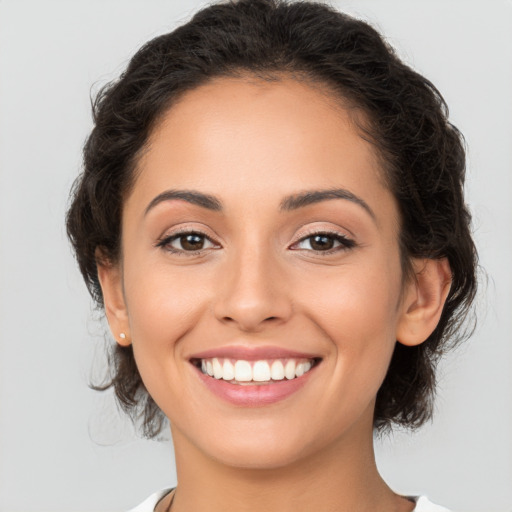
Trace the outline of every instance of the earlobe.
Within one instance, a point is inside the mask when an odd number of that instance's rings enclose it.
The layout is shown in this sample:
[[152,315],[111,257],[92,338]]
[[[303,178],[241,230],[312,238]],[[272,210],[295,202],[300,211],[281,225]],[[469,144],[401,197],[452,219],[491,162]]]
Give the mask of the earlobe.
[[105,311],[112,335],[119,345],[123,346],[127,346],[131,344],[131,338],[129,332],[129,326],[128,315],[123,293],[122,280],[122,270],[118,264],[112,264],[103,258],[97,257],[97,269],[99,281],[101,286]]
[[414,260],[413,265],[415,275],[406,286],[401,307],[401,315],[397,327],[396,339],[401,343],[408,346],[418,345],[425,341],[435,329],[441,316],[451,285],[451,271],[447,258],[440,259],[428,259]]

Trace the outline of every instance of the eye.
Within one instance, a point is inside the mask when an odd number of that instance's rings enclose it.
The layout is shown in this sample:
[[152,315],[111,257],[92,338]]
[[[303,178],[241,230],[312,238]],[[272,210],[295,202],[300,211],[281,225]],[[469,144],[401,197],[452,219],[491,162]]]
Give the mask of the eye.
[[208,237],[204,234],[199,232],[183,232],[166,237],[157,243],[157,247],[161,247],[171,252],[180,253],[196,253],[207,249],[218,248],[218,244],[216,244]]
[[321,232],[309,235],[303,238],[293,245],[290,249],[297,250],[309,250],[311,251],[329,253],[349,249],[356,245],[354,241],[341,234],[335,233]]

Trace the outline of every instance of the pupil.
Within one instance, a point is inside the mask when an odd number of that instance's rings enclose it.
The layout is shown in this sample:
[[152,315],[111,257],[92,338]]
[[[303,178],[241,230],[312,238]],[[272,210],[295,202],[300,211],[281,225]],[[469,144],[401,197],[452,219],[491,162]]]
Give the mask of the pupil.
[[183,249],[188,250],[198,250],[203,248],[204,242],[202,235],[190,234],[189,235],[185,235],[180,238],[181,246],[182,244]]
[[334,241],[329,237],[325,235],[315,235],[312,239],[310,243],[311,243],[311,247],[315,250],[328,250],[332,248],[334,244]]

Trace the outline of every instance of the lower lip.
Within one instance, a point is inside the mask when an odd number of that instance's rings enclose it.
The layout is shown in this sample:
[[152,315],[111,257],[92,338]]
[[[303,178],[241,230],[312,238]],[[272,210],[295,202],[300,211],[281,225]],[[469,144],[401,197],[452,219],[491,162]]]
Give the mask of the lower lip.
[[289,380],[274,381],[268,384],[260,384],[248,385],[232,384],[221,379],[216,379],[202,373],[200,369],[194,367],[198,373],[199,377],[211,392],[220,398],[235,405],[245,407],[259,407],[275,403],[285,399],[297,392],[306,384],[316,367],[314,367],[302,376]]

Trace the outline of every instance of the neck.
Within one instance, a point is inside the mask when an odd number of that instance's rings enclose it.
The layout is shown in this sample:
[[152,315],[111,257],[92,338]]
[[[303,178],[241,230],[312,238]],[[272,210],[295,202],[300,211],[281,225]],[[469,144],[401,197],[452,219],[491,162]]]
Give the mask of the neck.
[[299,459],[281,467],[265,468],[244,468],[229,466],[212,459],[192,445],[180,431],[173,429],[178,481],[178,487],[172,506],[172,512],[181,512],[193,510],[197,512],[235,510],[242,512],[262,511],[275,512],[304,512],[314,510],[343,512],[382,511],[409,511],[413,509],[413,504],[394,494],[381,478],[376,467],[373,447],[372,422],[363,429],[356,428],[331,444],[325,450]]

